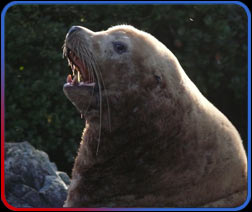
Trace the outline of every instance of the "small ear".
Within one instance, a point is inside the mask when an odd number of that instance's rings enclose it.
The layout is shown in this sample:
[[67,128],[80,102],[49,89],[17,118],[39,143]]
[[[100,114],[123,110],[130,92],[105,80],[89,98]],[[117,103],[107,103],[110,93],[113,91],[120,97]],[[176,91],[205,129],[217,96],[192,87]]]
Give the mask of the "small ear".
[[154,75],[155,79],[156,79],[157,83],[161,83],[161,77],[157,75]]

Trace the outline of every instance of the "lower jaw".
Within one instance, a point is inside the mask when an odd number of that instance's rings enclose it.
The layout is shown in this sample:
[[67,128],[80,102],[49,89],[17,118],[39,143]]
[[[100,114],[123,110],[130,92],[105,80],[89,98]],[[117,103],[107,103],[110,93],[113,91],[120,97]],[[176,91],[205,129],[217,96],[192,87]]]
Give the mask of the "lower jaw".
[[76,86],[84,86],[91,87],[95,87],[96,83],[94,82],[89,83],[85,82],[67,82],[63,85]]

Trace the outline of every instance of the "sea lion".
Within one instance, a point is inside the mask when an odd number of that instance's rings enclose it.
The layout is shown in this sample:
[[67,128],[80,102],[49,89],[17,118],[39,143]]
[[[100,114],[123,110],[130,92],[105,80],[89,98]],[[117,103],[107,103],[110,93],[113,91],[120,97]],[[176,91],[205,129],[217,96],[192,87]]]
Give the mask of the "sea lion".
[[74,77],[68,74],[67,81],[63,88],[64,93],[86,119],[86,123],[72,173],[72,180],[64,207],[237,207],[245,202],[247,194],[247,159],[239,133],[227,118],[203,96],[184,71],[173,53],[153,36],[128,25],[120,25],[112,27],[105,31],[95,32],[80,26],[73,26],[67,34],[63,47],[63,53],[66,57],[73,71]]

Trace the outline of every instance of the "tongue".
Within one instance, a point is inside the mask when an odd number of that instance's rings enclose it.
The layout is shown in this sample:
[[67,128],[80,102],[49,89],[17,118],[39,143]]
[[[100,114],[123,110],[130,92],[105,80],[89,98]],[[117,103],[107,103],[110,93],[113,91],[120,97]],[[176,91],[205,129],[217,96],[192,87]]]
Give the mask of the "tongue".
[[66,79],[67,83],[71,83],[72,81],[72,77],[70,73],[67,77],[67,81]]

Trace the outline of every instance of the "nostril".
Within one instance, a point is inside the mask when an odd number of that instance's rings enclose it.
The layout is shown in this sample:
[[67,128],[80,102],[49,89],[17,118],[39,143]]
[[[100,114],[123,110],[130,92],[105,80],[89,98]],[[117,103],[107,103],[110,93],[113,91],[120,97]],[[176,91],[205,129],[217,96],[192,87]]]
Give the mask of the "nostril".
[[73,26],[69,29],[68,33],[68,37],[69,36],[74,32],[79,30],[81,28],[77,26]]

